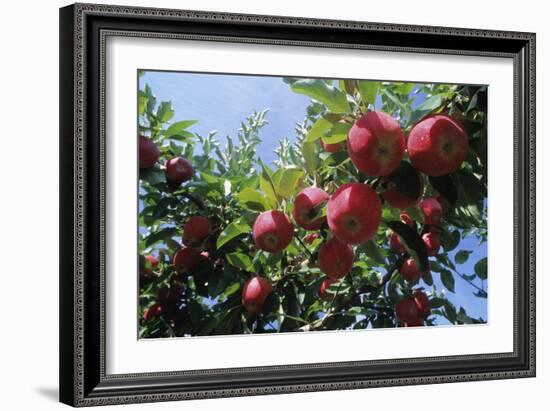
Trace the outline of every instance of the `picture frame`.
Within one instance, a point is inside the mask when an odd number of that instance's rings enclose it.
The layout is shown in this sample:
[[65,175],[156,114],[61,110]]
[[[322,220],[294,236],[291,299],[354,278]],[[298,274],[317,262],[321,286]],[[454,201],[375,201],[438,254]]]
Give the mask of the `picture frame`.
[[[85,406],[316,391],[528,377],[535,377],[535,33],[343,21],[85,4],[76,4],[60,9],[60,347],[60,401],[73,406]],[[191,39],[195,41],[330,48],[441,55],[449,57],[472,56],[510,60],[513,65],[513,102],[514,180],[501,183],[514,185],[513,237],[513,350],[509,352],[388,359],[325,362],[247,367],[112,374],[106,372],[106,277],[106,232],[111,221],[106,213],[106,161],[105,92],[108,73],[105,68],[106,39],[110,36],[157,39]]]

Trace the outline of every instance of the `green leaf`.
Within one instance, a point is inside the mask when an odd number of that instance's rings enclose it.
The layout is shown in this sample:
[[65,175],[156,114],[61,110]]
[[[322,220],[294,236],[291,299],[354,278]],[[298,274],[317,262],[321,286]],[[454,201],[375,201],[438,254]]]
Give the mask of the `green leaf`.
[[235,253],[230,253],[226,255],[226,258],[229,263],[235,267],[242,269],[246,271],[249,271],[252,265],[252,260],[248,255],[238,252],[233,252]]
[[418,121],[431,112],[435,110],[441,106],[443,101],[440,95],[434,95],[427,99],[414,110],[411,115],[408,123],[410,124],[414,123]]
[[306,142],[313,142],[317,140],[325,133],[333,127],[333,126],[338,120],[341,117],[333,113],[329,113],[324,116],[319,118],[310,128],[305,139]]
[[364,244],[364,249],[365,253],[377,263],[382,264],[385,262],[384,257],[380,252],[379,247],[375,244],[376,243],[372,240]]
[[271,207],[276,207],[278,203],[278,199],[276,190],[273,182],[270,175],[265,167],[262,163],[262,170],[260,178],[260,187],[263,192],[268,200]]
[[455,262],[458,264],[463,264],[468,260],[469,256],[472,252],[472,251],[465,250],[461,250],[457,252],[455,256]]
[[237,201],[243,206],[253,211],[263,211],[268,210],[269,206],[265,198],[266,197],[256,190],[247,187],[240,192],[237,196]]
[[430,176],[429,179],[430,183],[435,190],[448,202],[452,205],[456,204],[458,196],[457,188],[453,180],[450,175],[437,176],[439,177]]
[[150,169],[146,169],[140,170],[140,179],[141,179],[148,182],[149,184],[154,185],[160,184],[166,182],[166,178],[165,173],[161,170],[157,168],[148,168]]
[[338,113],[347,113],[351,111],[346,94],[331,85],[328,84],[324,81],[319,79],[302,79],[293,83],[291,86],[292,91],[306,95],[324,104],[331,112]]
[[237,219],[228,225],[220,234],[217,240],[216,245],[217,249],[219,249],[225,244],[234,238],[240,235],[251,232],[251,227],[247,223],[240,219]]
[[304,166],[306,170],[309,174],[314,174],[317,167],[318,158],[316,154],[316,144],[311,142],[304,141],[302,145],[302,153],[304,160]]
[[441,229],[440,236],[441,243],[445,251],[451,251],[455,249],[458,245],[460,241],[460,233],[458,230],[454,230],[450,232]]
[[432,307],[433,309],[442,307],[444,304],[444,300],[441,298],[435,297],[430,300],[431,309]]
[[420,272],[429,271],[429,266],[428,255],[426,247],[422,239],[417,231],[400,221],[391,221],[386,224],[396,233],[397,233],[400,238],[402,243],[409,253],[415,260]]
[[169,138],[176,135],[180,135],[181,132],[193,125],[197,123],[197,120],[184,120],[186,121],[181,121],[174,123],[168,127],[164,133],[163,133],[166,138]]
[[487,279],[487,258],[485,257],[480,260],[475,264],[474,269],[475,272],[479,278],[483,280]]
[[380,82],[376,81],[371,81],[359,80],[358,85],[361,96],[361,100],[364,105],[374,104],[379,91],[380,86]]
[[234,294],[241,288],[241,284],[239,282],[235,282],[226,287],[222,294],[221,293],[220,298],[222,301],[224,300],[228,297]]
[[163,102],[161,102],[157,110],[156,116],[160,122],[166,122],[170,120],[173,116],[174,115],[174,111],[172,107],[171,102],[167,101]]
[[299,169],[293,168],[283,169],[282,175],[277,183],[277,192],[280,197],[287,199],[291,197],[294,193],[297,186],[303,177],[304,175],[303,171]]
[[451,271],[444,269],[441,273],[441,280],[444,286],[450,291],[454,293],[455,291],[455,282],[454,277]]
[[414,87],[414,83],[397,83],[399,84],[397,88],[395,90],[396,93],[404,96],[408,96],[411,91],[412,91]]
[[144,114],[145,112],[148,100],[148,98],[146,94],[142,91],[140,89],[139,94],[139,114],[140,116]]
[[323,136],[322,135],[322,139],[325,144],[336,144],[347,140],[348,135],[351,125],[346,123],[337,123],[330,129],[328,133]]
[[172,237],[173,236],[178,232],[177,228],[173,227],[167,227],[169,228],[164,228],[159,231],[153,233],[146,237],[145,242],[146,247],[148,247],[161,240]]

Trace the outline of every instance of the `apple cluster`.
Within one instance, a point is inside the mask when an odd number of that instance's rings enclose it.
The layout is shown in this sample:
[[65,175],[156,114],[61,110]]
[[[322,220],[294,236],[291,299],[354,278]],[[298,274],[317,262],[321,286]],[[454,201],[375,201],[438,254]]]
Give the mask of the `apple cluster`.
[[[443,198],[425,197],[425,176],[442,176],[456,171],[465,159],[468,147],[468,137],[459,123],[447,115],[439,114],[426,117],[413,126],[406,137],[398,122],[388,114],[378,111],[371,111],[355,120],[348,133],[347,141],[334,144],[320,143],[329,154],[347,150],[350,160],[361,176],[360,181],[351,181],[327,190],[317,186],[304,188],[294,197],[290,216],[279,208],[261,212],[255,219],[252,229],[252,240],[257,249],[270,253],[282,252],[290,245],[295,235],[295,225],[309,232],[304,238],[306,245],[319,244],[316,253],[311,255],[310,264],[316,264],[325,276],[318,291],[319,298],[325,301],[333,301],[336,295],[330,292],[330,287],[346,276],[354,267],[356,247],[371,241],[380,229],[383,203],[400,211],[401,221],[419,232],[429,256],[437,255],[440,248],[439,232],[445,204]],[[208,218],[197,214],[189,218],[183,226],[182,247],[173,255],[172,266],[179,275],[186,275],[201,269],[210,258],[207,243],[213,240],[213,228]],[[419,288],[400,298],[395,307],[396,317],[406,326],[422,325],[431,312],[429,296]],[[261,314],[266,300],[275,287],[268,279],[254,273],[242,286],[242,305],[249,315],[254,316]],[[400,255],[402,263],[398,269],[403,279],[412,285],[416,284],[423,275],[405,242],[395,231],[389,235],[390,250]],[[163,169],[169,184],[178,185],[190,180],[194,173],[193,165],[185,158],[178,156],[165,161]],[[143,316],[145,320],[150,320],[163,313],[167,305],[176,303],[182,292],[183,285],[176,283],[158,290],[156,302],[146,310]],[[403,161],[410,161],[413,178],[418,179],[418,192],[413,196],[406,195],[387,178],[398,169]],[[150,138],[139,136],[139,164],[142,169],[153,167],[160,159],[160,150]],[[159,264],[155,256],[142,256],[141,275],[151,277]],[[423,217],[423,222],[416,222],[405,210],[417,206]]]
[[[406,138],[397,121],[388,114],[374,110],[358,118],[349,130],[347,141],[334,144],[321,143],[323,150],[332,153],[347,150],[352,163],[361,174],[383,180],[397,169],[406,156],[412,165],[412,170],[420,188],[413,198],[404,194],[395,186],[390,185],[381,190],[367,182],[350,181],[338,187],[330,194],[319,187],[308,187],[299,192],[294,199],[292,215],[295,224],[304,230],[313,231],[303,239],[309,245],[321,237],[322,243],[318,249],[318,267],[327,276],[321,283],[318,294],[322,300],[331,300],[335,296],[328,291],[331,285],[346,276],[353,268],[355,257],[354,247],[372,240],[381,224],[383,202],[394,208],[401,210],[400,220],[417,231],[419,224],[404,210],[417,206],[422,214],[421,237],[429,256],[435,256],[440,248],[439,234],[444,202],[442,198],[424,198],[424,176],[441,176],[456,171],[465,159],[468,146],[468,137],[459,123],[447,115],[439,114],[426,117],[413,126]],[[261,213],[256,219],[252,231],[255,247],[271,253],[282,251],[291,243],[294,233],[293,221],[281,210],[270,210]],[[421,289],[415,289],[411,296],[404,296],[395,306],[396,317],[406,326],[423,325],[426,318],[430,313],[430,299]],[[405,243],[397,233],[392,232],[389,240],[391,251],[404,255],[399,272],[403,279],[412,285],[418,282],[423,273],[418,270],[415,258],[409,254]],[[245,285],[243,292],[243,303],[249,312],[259,312],[267,296],[274,289],[267,279],[255,277]]]

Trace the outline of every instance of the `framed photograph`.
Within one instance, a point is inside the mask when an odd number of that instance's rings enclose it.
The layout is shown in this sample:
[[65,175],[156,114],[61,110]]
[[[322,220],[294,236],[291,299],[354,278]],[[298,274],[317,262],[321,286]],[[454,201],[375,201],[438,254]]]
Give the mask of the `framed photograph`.
[[528,33],[81,4],[60,9],[61,150],[60,401],[81,406],[528,377],[535,376],[535,34]]

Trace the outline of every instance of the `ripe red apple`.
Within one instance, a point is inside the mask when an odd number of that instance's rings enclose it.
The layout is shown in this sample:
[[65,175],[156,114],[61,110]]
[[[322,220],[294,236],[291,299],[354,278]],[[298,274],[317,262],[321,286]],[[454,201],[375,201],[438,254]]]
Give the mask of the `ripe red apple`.
[[149,321],[155,318],[161,314],[163,310],[161,305],[157,303],[155,303],[149,307],[145,310],[143,314],[143,318],[147,321]]
[[157,269],[159,262],[157,258],[155,256],[151,255],[145,255],[143,258],[143,262],[142,273],[148,275],[152,275],[153,271]]
[[413,297],[419,313],[419,318],[424,319],[430,315],[431,311],[431,304],[429,299],[426,293],[420,290],[414,290]]
[[433,225],[438,225],[440,222],[443,214],[441,204],[434,198],[428,198],[423,200],[419,203],[419,207],[424,217],[424,224]]
[[340,240],[349,244],[358,244],[367,242],[375,235],[381,220],[381,205],[380,200],[375,191],[366,184],[356,183],[348,183],[339,187],[336,191],[330,198],[327,205],[327,219],[329,227]]
[[403,252],[404,248],[397,233],[393,232],[392,232],[390,236],[390,242],[389,240],[390,245],[390,249],[395,252]]
[[332,144],[323,142],[322,138],[321,141],[321,145],[324,151],[331,153],[333,153],[343,151],[346,149],[346,145],[345,141],[339,142],[341,143],[336,143]]
[[329,287],[333,284],[338,281],[337,279],[328,277],[323,280],[320,286],[318,293],[319,297],[324,301],[330,301],[332,300],[334,296],[328,292]]
[[407,142],[407,148],[409,156],[416,169],[430,176],[439,176],[451,173],[458,169],[466,157],[468,146],[468,137],[462,127],[457,122],[447,115],[437,114],[426,118],[414,125],[410,131]]
[[404,325],[406,327],[415,327],[422,326],[424,325],[424,321],[422,319],[418,318],[417,319],[411,322],[405,322]]
[[421,274],[418,269],[414,258],[409,258],[404,261],[400,269],[400,273],[405,280],[409,282],[416,282],[420,278]]
[[352,269],[354,257],[354,253],[352,247],[347,244],[342,242],[335,237],[333,237],[322,245],[319,250],[319,263],[321,271],[325,273],[328,276],[334,279],[342,278]]
[[398,319],[406,323],[413,323],[417,321],[418,317],[418,310],[416,305],[414,299],[407,297],[405,297],[397,303],[395,308],[396,314]]
[[253,316],[262,312],[264,302],[273,289],[272,285],[266,278],[255,276],[248,279],[245,283],[242,290],[242,304],[247,312]]
[[191,272],[197,268],[200,264],[202,262],[200,253],[197,249],[190,247],[185,247],[175,252],[173,259],[173,264],[175,268],[178,273],[183,274]]
[[195,244],[199,243],[203,240],[210,234],[211,230],[211,225],[209,221],[206,217],[200,216],[193,216],[185,223],[184,228],[183,239],[186,244]]
[[319,239],[319,234],[317,233],[311,233],[306,236],[305,239],[306,244],[311,245],[318,237]]
[[424,182],[421,174],[415,171],[418,177],[419,183],[419,189],[417,198],[412,199],[407,196],[399,191],[397,187],[393,187],[386,191],[381,194],[390,206],[396,208],[400,209],[404,209],[412,207],[416,205],[421,197],[423,193],[424,189]]
[[438,234],[434,231],[430,231],[422,235],[422,239],[426,247],[429,256],[435,256],[438,252],[441,245]]
[[393,172],[398,166],[403,157],[406,145],[403,133],[397,121],[387,114],[379,111],[373,111],[364,115],[355,122],[348,134],[348,149],[351,160],[357,169],[364,174],[371,176],[384,176]]
[[178,156],[170,159],[166,161],[165,166],[165,172],[167,180],[173,183],[178,184],[187,181],[191,179],[194,173],[194,169],[191,163],[186,159],[182,157]]
[[329,195],[322,189],[315,187],[304,188],[296,197],[294,201],[293,216],[297,224],[301,227],[307,230],[319,230],[326,219],[325,216],[318,217],[318,209],[329,200]]
[[293,234],[293,226],[289,219],[283,212],[276,210],[269,210],[261,213],[256,219],[254,223],[252,232],[254,242],[257,248],[265,251],[274,253],[285,249],[291,242]]
[[448,210],[449,212],[450,205],[448,201],[443,198],[443,196],[439,195],[436,198],[436,199],[440,204],[442,208],[443,215],[447,214]]
[[404,212],[402,213],[400,213],[400,220],[407,225],[413,228],[415,228],[415,221],[410,217],[408,213]]
[[140,136],[139,141],[139,162],[140,168],[148,168],[153,167],[158,160],[160,156],[160,152],[158,148],[154,142],[150,139],[144,136]]

